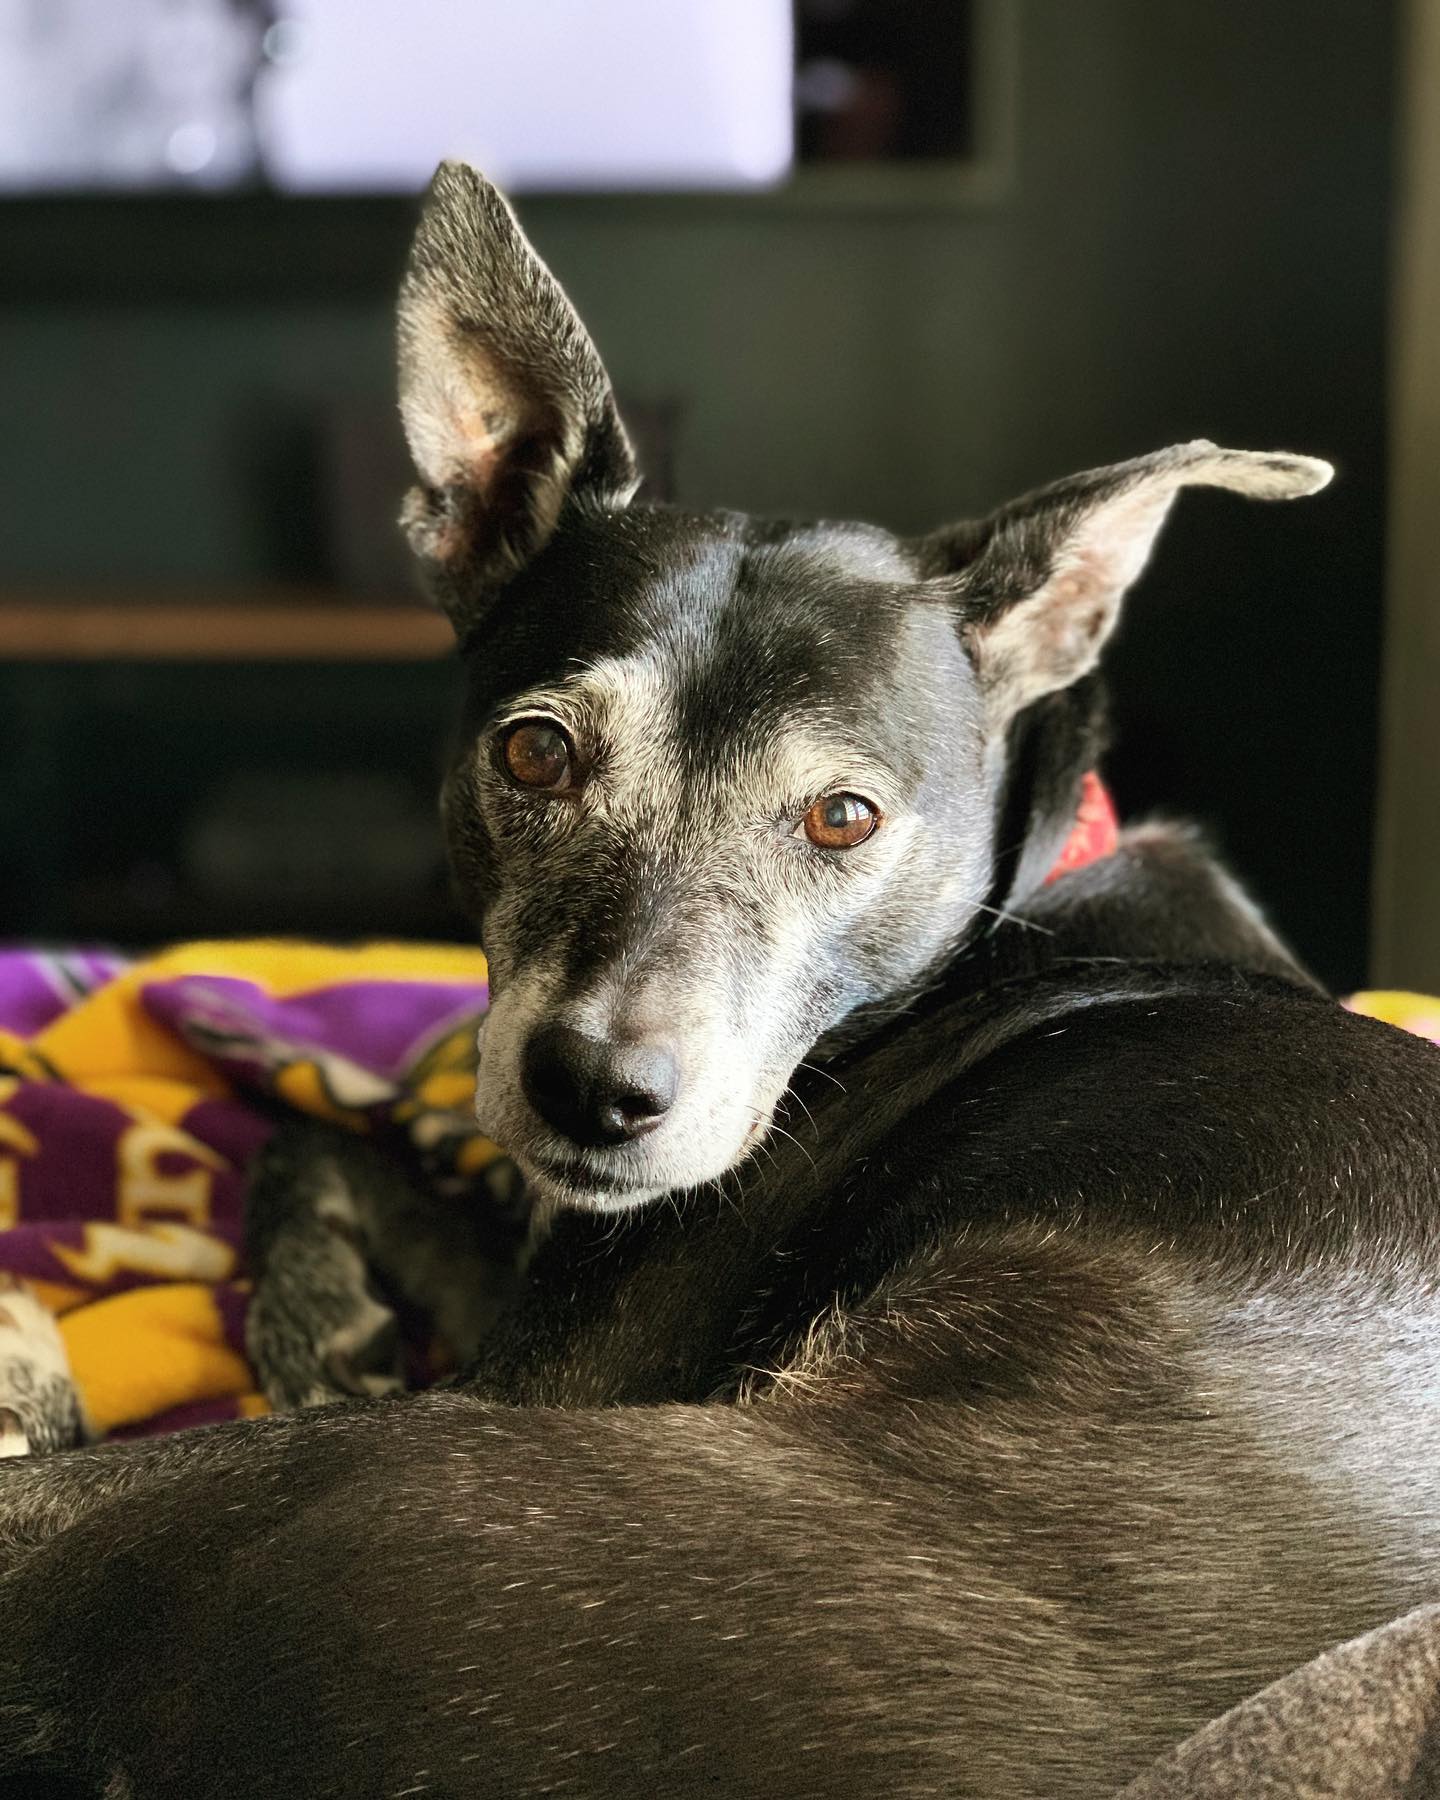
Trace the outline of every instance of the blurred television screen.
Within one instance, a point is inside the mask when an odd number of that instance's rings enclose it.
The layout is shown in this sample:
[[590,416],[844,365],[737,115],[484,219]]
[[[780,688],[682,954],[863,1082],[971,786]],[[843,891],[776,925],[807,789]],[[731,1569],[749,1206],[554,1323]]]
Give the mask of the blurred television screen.
[[512,189],[747,188],[777,182],[792,162],[794,43],[789,0],[518,0],[383,0],[0,0],[0,188],[10,191],[272,186],[294,192],[411,190],[423,184],[440,156],[463,155]]

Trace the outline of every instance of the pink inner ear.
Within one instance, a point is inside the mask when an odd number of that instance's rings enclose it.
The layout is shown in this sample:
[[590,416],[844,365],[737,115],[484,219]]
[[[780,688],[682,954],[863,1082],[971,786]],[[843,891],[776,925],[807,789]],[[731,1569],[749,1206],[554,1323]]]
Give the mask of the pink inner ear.
[[977,634],[977,648],[981,670],[988,673],[997,705],[1008,714],[1043,694],[1067,686],[1092,668],[1124,594],[1144,566],[1174,494],[1174,482],[1151,481],[1099,503],[1057,544],[1051,573],[1029,597],[1016,602]]
[[498,474],[505,439],[493,427],[494,415],[477,408],[464,413],[456,422],[456,439],[467,447],[463,457],[463,483],[482,497],[491,489]]
[[433,489],[467,488],[483,501],[501,473],[506,452],[525,429],[526,397],[507,368],[475,331],[458,322],[443,301],[431,297],[412,301],[406,314],[402,348],[401,412],[415,465],[425,483]]
[[1132,490],[1098,505],[1088,519],[1080,522],[1063,556],[1068,576],[1077,582],[1074,598],[1083,599],[1087,590],[1104,609],[1116,604],[1144,568],[1160,528],[1175,497],[1177,486],[1173,479],[1150,479],[1139,482]]
[[1039,615],[1033,628],[1050,655],[1060,661],[1077,660],[1087,655],[1104,635],[1127,576],[1114,565],[1130,559],[1114,557],[1097,545],[1070,552],[1063,572],[1046,583],[1037,595]]
[[523,430],[523,404],[500,365],[472,338],[461,338],[454,351],[459,381],[448,396],[448,434],[453,480],[470,488],[483,500],[500,474],[502,461]]

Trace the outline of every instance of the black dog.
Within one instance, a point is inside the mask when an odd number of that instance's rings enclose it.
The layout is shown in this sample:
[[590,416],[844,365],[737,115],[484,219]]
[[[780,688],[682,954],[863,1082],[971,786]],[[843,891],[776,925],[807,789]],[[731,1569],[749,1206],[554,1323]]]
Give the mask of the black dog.
[[[402,402],[422,484],[406,509],[412,539],[466,649],[472,700],[444,806],[453,861],[491,955],[496,998],[481,1050],[480,1120],[514,1151],[547,1216],[524,1294],[486,1338],[464,1386],[0,1467],[7,1560],[0,1768],[106,1796],[607,1794],[1092,1796],[1109,1793],[1191,1729],[1288,1667],[1438,1592],[1440,1060],[1425,1044],[1344,1012],[1314,989],[1227,876],[1183,833],[1142,828],[1104,859],[1047,885],[1099,742],[1094,662],[1177,488],[1195,481],[1277,498],[1320,486],[1324,465],[1192,445],[1065,482],[982,521],[909,543],[860,526],[781,526],[636,508],[630,453],[594,350],[498,197],[467,169],[447,166],[431,191],[401,305]],[[361,1159],[318,1146],[266,1240],[275,1274],[285,1233],[340,1207],[346,1248],[393,1274],[389,1203]],[[302,1399],[325,1350],[302,1322],[272,1345]]]

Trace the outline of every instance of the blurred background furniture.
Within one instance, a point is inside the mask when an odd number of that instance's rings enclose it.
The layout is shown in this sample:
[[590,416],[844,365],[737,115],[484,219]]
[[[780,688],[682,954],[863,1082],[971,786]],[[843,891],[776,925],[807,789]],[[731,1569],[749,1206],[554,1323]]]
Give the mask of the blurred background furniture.
[[1440,270],[1440,0],[1411,0],[1405,16],[1402,123],[1391,382],[1389,571],[1385,644],[1379,829],[1373,881],[1374,911],[1372,963],[1377,981],[1440,989],[1440,655]]
[[[789,176],[744,154],[598,191],[582,169],[518,193],[527,228],[573,293],[622,391],[650,429],[660,488],[685,503],[872,518],[906,531],[982,510],[1046,478],[1196,435],[1333,456],[1341,478],[1321,500],[1278,512],[1201,494],[1180,507],[1111,658],[1118,731],[1110,769],[1122,806],[1197,815],[1324,978],[1356,986],[1367,972],[1383,595],[1393,142],[1400,103],[1399,0],[1248,0],[1243,8],[1170,0],[978,0],[958,6],[918,83],[912,5],[863,0],[777,0],[768,14],[732,8],[722,65],[773,137],[775,5],[802,106]],[[0,627],[0,740],[5,748],[0,933],[154,941],[191,930],[457,931],[419,842],[443,748],[454,673],[442,656],[351,657],[348,619],[407,598],[389,524],[400,477],[391,399],[391,305],[414,200],[392,190],[288,191],[267,183],[262,135],[238,187],[168,161],[161,188],[116,193],[12,182],[0,206],[0,621],[44,607],[272,607],[283,592],[335,610],[334,650],[313,657],[219,654],[22,658]],[[546,127],[553,62],[530,68],[531,119]],[[405,55],[455,62],[458,38],[407,39]],[[365,819],[390,874],[357,872]],[[300,849],[305,817],[334,826],[331,851]],[[305,9],[234,7],[267,31]],[[634,0],[690,12],[702,27],[714,0]],[[0,25],[47,9],[8,0]],[[203,143],[192,132],[176,153],[193,165]]]

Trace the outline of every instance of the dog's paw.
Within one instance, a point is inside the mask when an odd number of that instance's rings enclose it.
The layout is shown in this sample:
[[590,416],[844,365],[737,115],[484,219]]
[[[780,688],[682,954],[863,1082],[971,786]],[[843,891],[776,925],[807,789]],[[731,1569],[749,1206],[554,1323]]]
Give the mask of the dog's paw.
[[247,1348],[264,1392],[276,1410],[289,1411],[401,1391],[405,1387],[401,1331],[393,1311],[365,1290],[346,1295],[342,1305],[333,1290],[321,1297],[328,1304],[318,1305],[315,1293],[294,1294],[264,1283],[253,1299],[247,1323]]
[[30,1454],[30,1441],[19,1413],[13,1407],[0,1408],[0,1459]]
[[322,1347],[321,1362],[331,1381],[343,1396],[378,1396],[403,1390],[403,1343],[396,1315],[390,1308],[368,1297],[364,1309],[354,1320],[332,1334]]
[[26,1288],[9,1282],[0,1289],[0,1456],[8,1457],[68,1448],[84,1442],[88,1435],[61,1334],[53,1314]]
[[246,1324],[247,1348],[262,1389],[274,1408],[287,1411],[397,1392],[404,1388],[403,1343],[395,1312],[375,1293],[360,1208],[344,1169],[325,1161],[311,1172],[310,1190],[281,1197],[293,1211],[270,1231]]

